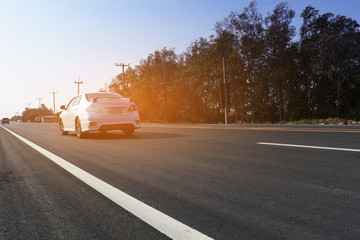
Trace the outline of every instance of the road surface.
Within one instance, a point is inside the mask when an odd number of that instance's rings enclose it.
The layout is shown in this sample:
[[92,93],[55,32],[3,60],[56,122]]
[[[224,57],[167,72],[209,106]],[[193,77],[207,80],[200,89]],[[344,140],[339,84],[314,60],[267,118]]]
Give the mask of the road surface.
[[[61,137],[56,124],[28,124],[12,122],[0,129],[0,239],[152,239],[185,238],[187,234],[171,235],[177,227],[171,220],[189,227],[188,234],[198,233],[205,238],[222,239],[360,239],[360,127],[340,126],[331,127],[327,126],[252,125],[239,126],[195,125],[163,125],[149,124],[136,131],[133,137],[125,137],[120,130],[103,135],[94,132],[84,139],[79,139],[73,134]],[[116,198],[117,191],[129,195],[141,204],[171,219],[170,223],[164,223],[160,217],[147,216],[141,212],[139,216],[128,210],[105,193],[95,190],[91,184],[81,180],[26,143],[14,136],[11,131],[66,162],[71,164],[114,189]]]

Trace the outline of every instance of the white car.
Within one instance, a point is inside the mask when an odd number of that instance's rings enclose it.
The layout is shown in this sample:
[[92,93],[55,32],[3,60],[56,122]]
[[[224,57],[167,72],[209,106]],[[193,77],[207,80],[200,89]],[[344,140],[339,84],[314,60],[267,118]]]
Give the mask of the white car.
[[89,131],[100,131],[101,133],[105,133],[110,130],[122,130],[126,136],[132,135],[136,129],[140,128],[140,120],[136,104],[129,98],[125,98],[118,94],[114,93],[99,92],[97,93],[87,93],[79,95],[73,98],[66,107],[63,105],[59,107],[63,110],[59,117],[59,127],[62,135],[67,135],[69,131],[74,131],[79,138],[84,137]]

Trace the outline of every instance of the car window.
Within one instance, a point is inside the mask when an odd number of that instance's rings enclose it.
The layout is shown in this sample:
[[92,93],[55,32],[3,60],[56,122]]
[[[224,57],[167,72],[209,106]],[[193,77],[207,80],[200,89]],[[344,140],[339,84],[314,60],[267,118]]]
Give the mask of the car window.
[[77,96],[74,102],[73,106],[79,105],[80,104],[81,96],[78,97]]
[[73,98],[69,103],[67,106],[67,109],[73,106],[76,98]]
[[68,103],[67,109],[72,107],[75,106],[79,105],[81,98],[81,96],[80,96],[73,98],[69,104]]
[[92,99],[97,98],[122,98],[122,96],[116,93],[110,93],[100,92],[98,93],[89,93],[85,95],[86,99],[90,102]]

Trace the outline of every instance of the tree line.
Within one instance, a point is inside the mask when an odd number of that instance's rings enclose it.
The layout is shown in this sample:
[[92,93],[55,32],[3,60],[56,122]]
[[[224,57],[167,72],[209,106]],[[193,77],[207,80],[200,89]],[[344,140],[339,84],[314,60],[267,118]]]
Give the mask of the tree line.
[[12,121],[16,121],[20,120],[23,122],[39,122],[43,121],[40,119],[45,116],[52,116],[53,114],[52,110],[47,108],[45,105],[46,104],[41,104],[41,107],[37,108],[25,108],[24,112],[23,110],[21,117],[16,115],[11,118]]
[[218,123],[224,121],[224,110],[221,105],[220,85],[224,77],[228,83],[229,105],[229,121],[242,123],[247,122],[282,122],[303,119],[337,117],[360,120],[360,37],[359,24],[354,20],[345,16],[328,13],[322,14],[310,5],[301,12],[302,24],[298,33],[292,23],[295,13],[286,2],[280,3],[265,18],[260,14],[255,2],[251,2],[242,12],[230,12],[230,15],[215,25],[216,33],[208,38],[200,38],[191,43],[185,52],[177,55],[173,49],[164,48],[148,55],[146,59],[141,60],[140,64],[115,77],[103,90],[119,93],[124,96],[131,96],[137,104],[143,121],[162,122]]

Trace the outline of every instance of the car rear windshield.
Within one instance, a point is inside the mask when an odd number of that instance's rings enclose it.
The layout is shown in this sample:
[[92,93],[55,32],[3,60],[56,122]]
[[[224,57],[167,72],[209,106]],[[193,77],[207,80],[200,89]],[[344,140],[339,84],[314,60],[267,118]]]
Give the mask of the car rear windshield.
[[95,99],[101,99],[106,101],[106,99],[113,100],[119,99],[119,100],[124,98],[120,95],[115,93],[87,93],[89,94],[85,94],[87,101],[93,101]]

